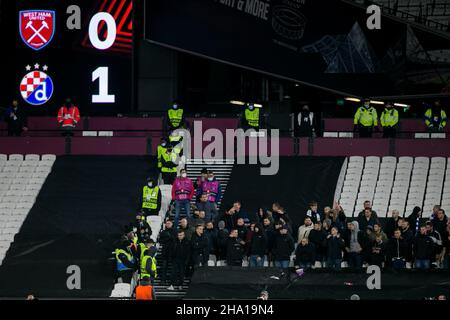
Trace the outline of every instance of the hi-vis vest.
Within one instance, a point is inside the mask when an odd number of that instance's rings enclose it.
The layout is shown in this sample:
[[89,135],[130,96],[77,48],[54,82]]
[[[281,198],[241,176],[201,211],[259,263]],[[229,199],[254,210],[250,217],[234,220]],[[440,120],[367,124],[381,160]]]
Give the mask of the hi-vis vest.
[[146,250],[147,250],[147,246],[143,243],[139,243],[138,245],[140,249],[140,254],[139,261],[142,261]]
[[380,119],[380,120],[382,127],[393,127],[398,123],[399,119],[399,115],[398,110],[394,109],[395,108],[388,109],[386,108],[382,113]]
[[365,127],[370,127],[379,125],[378,124],[377,113],[375,108],[371,107],[368,110],[364,107],[360,107],[355,114],[354,119],[354,124],[357,125],[359,124]]
[[155,258],[148,255],[146,255],[142,258],[140,266],[140,277],[141,279],[147,276],[147,277],[151,277],[152,276],[148,273],[147,272],[146,267],[147,261],[148,259],[152,259],[152,263],[151,268],[154,273],[154,278],[158,277],[157,276],[157,269],[156,260]]
[[160,168],[162,167],[162,163],[161,158],[164,153],[166,153],[167,149],[167,147],[163,147],[162,145],[158,145],[157,150],[157,164],[158,168]]
[[253,127],[258,127],[259,125],[259,108],[254,108],[253,110],[249,110],[248,108],[246,109],[245,110],[245,118],[250,126]]
[[183,137],[179,135],[170,135],[169,138],[169,140],[173,147],[173,151],[177,154],[179,155],[181,152],[182,148],[182,144],[179,144]]
[[[164,162],[168,162],[170,161],[175,162],[177,158],[176,154],[172,151],[169,155],[167,152],[162,155],[162,158],[166,161]],[[172,173],[177,172],[177,167],[175,166],[172,168],[162,166],[161,171],[162,172]]]
[[181,108],[177,108],[179,109],[169,109],[168,111],[168,115],[171,126],[175,128],[178,128],[181,122],[183,114],[183,109]]
[[430,108],[426,111],[425,116],[425,123],[428,127],[433,126],[441,127],[445,127],[447,122],[447,116],[444,110],[441,109],[440,113],[440,117],[436,116],[433,116],[433,112],[431,108]]
[[121,253],[125,254],[127,258],[130,262],[134,262],[134,259],[131,254],[122,249],[116,249],[115,252],[116,262],[117,270],[120,271],[126,270],[130,270],[130,268],[126,267],[122,261],[120,260],[119,256]]
[[157,186],[153,188],[147,187],[149,186],[144,186],[143,189],[143,195],[142,208],[151,209],[155,209],[157,208],[159,187]]

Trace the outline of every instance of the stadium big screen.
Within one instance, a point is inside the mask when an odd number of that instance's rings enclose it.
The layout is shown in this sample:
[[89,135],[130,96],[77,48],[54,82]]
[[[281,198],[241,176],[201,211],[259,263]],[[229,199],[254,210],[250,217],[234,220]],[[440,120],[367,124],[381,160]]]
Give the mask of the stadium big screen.
[[31,115],[53,115],[66,97],[70,97],[84,115],[127,113],[131,106],[132,73],[131,68],[132,40],[132,0],[56,1],[1,1],[2,54],[1,107],[7,104],[16,97]]

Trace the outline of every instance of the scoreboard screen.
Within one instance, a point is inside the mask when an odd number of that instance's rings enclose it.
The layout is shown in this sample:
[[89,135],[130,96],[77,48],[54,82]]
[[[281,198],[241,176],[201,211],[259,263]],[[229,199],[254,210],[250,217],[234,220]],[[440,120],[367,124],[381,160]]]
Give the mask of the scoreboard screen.
[[132,34],[133,30],[132,17],[132,0],[95,0],[91,1],[73,0],[47,1],[36,0],[32,1],[0,1],[0,22],[3,33],[2,58],[3,74],[1,82],[1,107],[5,106],[16,98],[32,115],[51,115],[68,97],[79,107],[83,115],[110,115],[129,112],[131,108],[132,76]]

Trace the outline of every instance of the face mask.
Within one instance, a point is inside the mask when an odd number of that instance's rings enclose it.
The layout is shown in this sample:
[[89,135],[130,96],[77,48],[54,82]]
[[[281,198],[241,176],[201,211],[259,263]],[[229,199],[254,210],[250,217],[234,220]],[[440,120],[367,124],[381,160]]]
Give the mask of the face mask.
[[365,109],[366,108],[369,108],[370,106],[370,104],[364,104]]
[[164,147],[168,144],[165,142],[164,142],[160,144],[162,145],[160,146]]
[[178,107],[179,106],[175,104],[171,107],[173,107],[173,109],[177,109]]
[[184,179],[185,177],[186,179],[187,175],[186,173],[182,173],[181,175]]
[[208,177],[208,181],[213,181],[213,177]]
[[153,185],[152,181],[151,183],[150,181],[148,184],[149,187],[152,187]]
[[249,107],[249,110],[253,110],[254,108],[253,104],[252,106],[251,104]]

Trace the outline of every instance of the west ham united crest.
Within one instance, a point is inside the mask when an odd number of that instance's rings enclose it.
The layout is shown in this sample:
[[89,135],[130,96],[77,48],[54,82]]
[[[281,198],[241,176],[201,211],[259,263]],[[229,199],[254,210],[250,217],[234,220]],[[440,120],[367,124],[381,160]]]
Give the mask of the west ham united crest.
[[19,12],[19,29],[22,40],[24,41],[26,45],[35,50],[39,50],[42,49],[50,43],[52,39],[55,32],[55,11],[45,10],[26,10]]
[[49,70],[45,64],[42,68],[43,72],[39,70],[39,64],[35,64],[34,67],[35,70],[31,70],[31,66],[27,65],[26,69],[28,72],[22,79],[20,85],[20,89],[21,95],[26,102],[32,105],[41,105],[47,102],[51,97],[53,93],[53,82],[51,78],[50,78],[45,71]]

